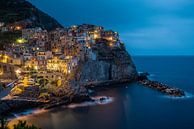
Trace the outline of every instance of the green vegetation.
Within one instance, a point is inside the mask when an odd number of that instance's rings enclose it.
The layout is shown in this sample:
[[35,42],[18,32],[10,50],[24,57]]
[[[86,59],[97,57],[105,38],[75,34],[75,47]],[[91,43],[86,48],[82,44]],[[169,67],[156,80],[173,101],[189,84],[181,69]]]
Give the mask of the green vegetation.
[[23,38],[18,38],[16,41],[16,43],[21,44],[26,43],[28,41]]
[[0,0],[0,22],[4,22],[6,24],[12,23],[20,21],[28,20],[32,21],[32,27],[41,27],[45,29],[50,30],[58,27],[62,27],[56,20],[44,13],[38,9],[30,3],[28,1],[24,0]]
[[38,128],[33,125],[27,125],[27,122],[25,121],[19,121],[18,124],[14,125],[14,129],[41,129],[39,128]]
[[30,15],[30,13],[28,13],[30,7],[31,7],[29,3],[25,2],[24,4],[22,1],[22,0],[19,1],[21,2],[17,2],[14,0],[1,0],[0,5],[0,18],[3,22],[7,23],[11,23],[25,19],[29,17]]
[[48,93],[42,93],[39,95],[39,99],[49,100],[50,96],[50,94]]
[[15,31],[13,32],[0,32],[0,50],[3,50],[4,49],[4,45],[8,45],[8,44],[16,42],[16,40],[22,36],[22,35],[21,31]]
[[40,79],[39,79],[37,83],[42,84],[42,86],[44,86],[48,84],[49,82],[49,80],[44,78]]
[[[18,123],[13,126],[13,129],[41,129],[39,128],[38,128],[33,125],[28,125],[26,121],[18,121]],[[7,119],[3,118],[1,118],[0,121],[0,129],[11,129],[8,127],[8,123]]]
[[[26,0],[0,0],[0,22],[4,22],[6,26],[10,24],[23,21],[25,22],[25,21],[29,22],[30,27],[40,27],[44,29],[51,30],[58,27],[62,27],[57,21],[43,12],[38,9]],[[2,33],[0,29],[0,50],[4,50],[5,49],[4,46],[15,42],[20,43],[22,43],[27,42],[21,39],[18,40],[18,38],[20,38],[22,34],[22,32],[21,31],[3,32]]]
[[3,118],[1,118],[0,121],[0,129],[10,129],[8,127],[8,123],[7,119]]

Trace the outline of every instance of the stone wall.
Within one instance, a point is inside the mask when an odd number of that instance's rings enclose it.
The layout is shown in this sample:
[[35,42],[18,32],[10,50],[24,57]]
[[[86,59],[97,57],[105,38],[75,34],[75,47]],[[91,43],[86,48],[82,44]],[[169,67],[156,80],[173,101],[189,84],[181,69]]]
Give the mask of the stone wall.
[[16,76],[14,66],[9,64],[4,63],[0,63],[0,79],[16,79]]

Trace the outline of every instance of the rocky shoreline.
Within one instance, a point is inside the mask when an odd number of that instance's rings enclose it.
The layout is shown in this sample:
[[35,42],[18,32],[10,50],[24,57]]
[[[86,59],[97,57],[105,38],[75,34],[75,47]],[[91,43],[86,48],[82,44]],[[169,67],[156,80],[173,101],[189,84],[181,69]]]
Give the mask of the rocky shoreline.
[[[54,97],[49,101],[27,101],[27,98],[25,102],[25,100],[14,99],[6,100],[0,100],[0,115],[3,116],[10,116],[10,113],[17,112],[21,112],[24,110],[35,108],[48,109],[49,109],[63,105],[67,105],[73,103],[80,103],[86,101],[95,101],[90,97],[88,92],[81,93],[69,91],[72,92],[68,94],[61,97]],[[131,79],[121,79],[119,80],[114,80],[98,82],[88,83],[87,85],[83,85],[88,89],[92,88],[101,88],[105,87],[109,88],[117,85],[118,87],[118,84],[128,83],[134,81]]]
[[39,107],[45,104],[46,103],[39,102],[35,102],[23,101],[19,100],[21,101],[13,100],[1,100],[0,103],[0,116],[9,116],[13,115],[10,113],[17,112],[21,112],[25,109],[30,109],[34,108]]
[[48,101],[35,101],[19,100],[0,100],[0,116],[6,116],[8,117],[12,115],[12,113],[14,113],[21,112],[25,110],[34,108],[49,109],[53,108],[58,106],[65,105],[72,103],[78,103],[86,101],[92,101],[92,99],[88,96],[87,95],[81,96],[76,95],[76,96],[67,97],[67,96],[62,98],[58,98],[58,100]]
[[85,95],[79,96],[81,95],[76,95],[71,98],[72,99],[64,97],[58,100],[53,101],[46,104],[41,107],[44,109],[49,109],[60,106],[65,105],[67,105],[73,103],[80,103],[86,101],[94,101],[88,96],[90,95]]
[[[59,106],[63,105],[67,105],[71,103],[80,103],[86,101],[93,101],[89,95],[89,93],[87,92],[82,93],[74,92],[76,93],[72,93],[65,96],[60,97],[56,97],[52,99],[49,101],[36,101],[15,100],[0,100],[0,115],[6,116],[10,116],[10,113],[15,112],[19,112],[24,110],[25,109],[39,108],[46,109],[50,109]],[[171,96],[180,97],[185,96],[185,92],[177,88],[173,88],[167,85],[154,81],[149,80],[147,76],[150,74],[144,73],[143,74],[139,74],[138,77],[136,77],[128,79],[113,80],[97,82],[91,82],[87,84],[84,85],[87,89],[106,88],[114,87],[120,85],[118,84],[130,83],[134,81],[135,81],[147,87],[160,91],[160,92]]]
[[128,78],[130,79],[126,79],[112,80],[107,81],[95,82],[91,82],[87,84],[83,85],[87,88],[96,88],[107,87],[107,88],[115,86],[121,84],[129,83],[134,81],[134,79]]
[[176,97],[181,97],[185,96],[185,92],[183,90],[176,88],[175,88],[171,86],[169,86],[165,84],[155,81],[153,81],[149,80],[147,76],[150,74],[147,73],[143,73],[139,74],[137,81],[141,84],[145,86],[156,90],[162,92],[160,93],[164,93],[164,94]]

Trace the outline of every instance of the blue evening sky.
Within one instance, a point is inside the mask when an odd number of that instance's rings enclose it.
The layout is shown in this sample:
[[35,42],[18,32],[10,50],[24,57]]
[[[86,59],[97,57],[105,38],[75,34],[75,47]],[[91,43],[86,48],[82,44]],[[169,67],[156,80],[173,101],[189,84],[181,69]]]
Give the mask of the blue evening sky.
[[102,25],[108,29],[112,29],[119,32],[122,40],[124,41],[129,52],[133,55],[194,55],[194,0],[28,0],[32,3],[37,7],[43,11],[47,13],[59,21],[63,26],[69,26],[75,24],[89,23],[98,25]]

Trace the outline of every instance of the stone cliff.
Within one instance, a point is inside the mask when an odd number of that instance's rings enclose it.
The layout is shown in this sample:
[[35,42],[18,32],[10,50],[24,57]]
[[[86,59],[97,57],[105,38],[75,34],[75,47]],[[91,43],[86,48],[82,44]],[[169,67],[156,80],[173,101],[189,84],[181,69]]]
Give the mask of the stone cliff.
[[92,51],[97,54],[96,60],[88,60],[83,63],[82,62],[82,67],[78,75],[80,76],[79,79],[80,84],[86,85],[90,84],[94,84],[99,83],[109,82],[113,81],[114,83],[117,82],[129,82],[135,80],[137,76],[137,73],[136,68],[133,62],[131,57],[124,47],[124,44],[123,47],[117,48],[113,48],[109,49],[109,47],[103,46],[92,48]]

